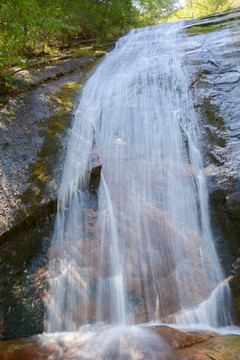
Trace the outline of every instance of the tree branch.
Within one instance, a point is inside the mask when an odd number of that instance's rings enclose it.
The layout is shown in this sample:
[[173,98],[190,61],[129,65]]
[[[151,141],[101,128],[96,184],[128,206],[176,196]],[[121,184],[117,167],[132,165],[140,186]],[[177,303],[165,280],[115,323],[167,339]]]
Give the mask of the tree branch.
[[17,20],[0,20],[0,24],[9,23],[13,22],[17,22]]

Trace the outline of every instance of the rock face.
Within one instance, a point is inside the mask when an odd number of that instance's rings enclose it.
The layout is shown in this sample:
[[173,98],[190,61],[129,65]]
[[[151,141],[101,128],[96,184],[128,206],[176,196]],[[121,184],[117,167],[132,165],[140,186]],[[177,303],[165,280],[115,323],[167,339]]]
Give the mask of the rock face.
[[[75,100],[81,89],[81,73],[77,72],[50,82],[25,93],[23,97],[19,97],[11,99],[13,112],[6,107],[1,120],[2,136],[1,152],[3,159],[0,170],[2,179],[1,187],[1,231],[2,237],[0,263],[2,278],[0,286],[0,334],[4,337],[29,336],[43,331],[43,303],[47,279],[47,256],[53,225],[53,217],[56,207],[56,198],[66,151],[66,143],[69,127],[74,117],[73,112]],[[240,262],[238,255],[240,232],[240,120],[240,108],[239,103],[240,93],[239,26],[240,12],[234,11],[187,22],[186,29],[186,59],[192,80],[191,89],[199,122],[202,128],[202,146],[204,157],[205,173],[209,180],[211,217],[220,256],[227,273],[233,272],[232,288],[237,312],[240,320]],[[183,359],[204,358],[228,359],[224,349],[216,350],[220,343],[233,344],[240,338],[197,335],[199,341],[195,341],[196,334],[188,337],[166,329],[158,330],[158,334],[166,338],[169,345]],[[18,340],[15,347],[11,343],[3,342],[2,359],[17,359],[30,357],[29,352],[34,348],[40,359],[45,358],[39,345],[35,347],[33,339],[25,345],[25,340]],[[92,203],[89,209],[89,221],[92,225],[92,235],[94,235],[96,213],[94,205],[97,201],[96,188],[101,170],[96,148],[93,148],[93,155],[95,159],[89,188]],[[162,215],[150,208],[152,215],[153,229],[157,226],[162,226]],[[216,346],[215,352],[205,352],[206,345],[199,344],[196,352],[189,351],[189,345],[206,341],[211,349]],[[134,304],[139,300],[134,292],[134,275],[129,282],[129,296]],[[194,170],[187,166],[182,169],[176,167],[174,177],[178,178],[178,172],[185,172],[187,180],[192,174]],[[144,306],[139,302],[139,311],[135,318],[139,317],[139,321],[148,321]],[[167,298],[166,305],[169,313],[175,312],[174,306]],[[128,228],[122,230],[126,239],[131,235],[132,223]],[[130,264],[134,269],[134,248],[129,253]],[[169,288],[169,270],[166,265],[166,288]],[[233,350],[231,357],[237,359],[238,350]],[[160,185],[156,178],[156,190]],[[164,245],[161,251],[168,252]],[[169,223],[167,227],[175,231]],[[12,348],[17,355],[11,354]]]
[[240,18],[240,12],[238,8],[234,11],[226,12],[189,22],[186,29],[186,35],[191,38],[190,44],[187,50],[187,61],[192,78],[191,88],[195,106],[202,129],[202,145],[205,167],[205,174],[208,178],[210,193],[209,199],[212,223],[215,237],[217,241],[216,245],[223,265],[227,274],[233,271],[232,289],[239,322],[240,316],[239,278],[240,274],[239,260],[240,238],[240,107],[239,103],[240,93],[240,44],[239,40],[240,36],[239,24]]
[[[0,155],[3,160],[0,166],[0,175],[2,180],[0,186],[0,213],[1,217],[0,224],[0,238],[7,237],[7,232],[23,222],[38,217],[47,210],[51,213],[54,208],[57,197],[66,151],[66,145],[69,129],[74,118],[74,112],[86,75],[86,70],[79,72],[79,67],[77,72],[69,74],[56,80],[51,80],[37,88],[30,90],[15,98],[12,97],[0,112],[1,140]],[[100,164],[96,150],[93,154],[93,168]],[[86,59],[85,64],[92,64],[93,59]],[[54,67],[55,72],[61,68],[61,64]],[[44,70],[37,73],[45,75]]]
[[[53,218],[57,208],[57,197],[66,151],[66,145],[70,126],[74,118],[74,110],[89,68],[82,69],[83,62],[74,59],[72,66],[64,76],[58,78],[66,61],[50,67],[57,79],[53,80],[45,68],[37,73],[39,79],[35,78],[35,87],[15,97],[10,97],[2,107],[0,113],[0,155],[1,159],[0,170],[0,268],[1,275],[0,284],[0,337],[9,337],[39,333],[43,331],[43,302],[47,279],[47,254],[53,229]],[[101,168],[96,146],[92,151],[91,183],[93,191],[99,180]],[[84,64],[89,63],[92,67],[93,59],[87,58]],[[40,86],[39,81],[45,81]],[[19,71],[18,77],[23,74]]]
[[[166,326],[155,326],[142,330],[136,327],[125,332],[117,328],[113,328],[105,331],[105,338],[98,335],[89,340],[89,346],[81,332],[73,334],[66,337],[60,335],[45,337],[21,338],[2,341],[0,344],[0,360],[18,360],[22,359],[35,360],[46,360],[50,358],[54,360],[77,359],[87,359],[91,360],[97,358],[92,354],[95,354],[99,360],[123,360],[127,359],[138,360],[146,359],[151,360],[191,360],[195,359],[208,360],[232,360],[239,359],[240,347],[240,335],[226,335],[222,336],[215,333],[200,331],[183,332]],[[85,334],[91,335],[90,330],[85,328]]]

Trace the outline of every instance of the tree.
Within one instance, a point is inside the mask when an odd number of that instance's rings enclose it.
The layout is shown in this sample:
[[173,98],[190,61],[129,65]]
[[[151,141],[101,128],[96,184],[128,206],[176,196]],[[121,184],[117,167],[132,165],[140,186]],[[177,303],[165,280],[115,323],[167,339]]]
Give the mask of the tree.
[[170,14],[176,9],[176,5],[178,2],[178,0],[139,0],[138,3],[139,3],[140,11],[140,24],[143,26],[161,22],[162,21],[166,20],[169,15]]
[[53,47],[62,46],[67,43],[68,39],[78,35],[84,39],[109,38],[116,38],[119,34],[128,30],[132,27],[137,27],[154,24],[167,17],[170,12],[174,10],[174,4],[179,0],[60,0],[56,1],[48,0],[1,0],[0,6],[0,86],[8,83],[8,69],[15,65],[23,66],[33,55],[50,52]]
[[169,20],[171,21],[175,21],[181,19],[186,19],[199,17],[219,12],[240,6],[240,0],[186,0],[186,2],[184,6],[179,10],[175,12],[173,16],[171,16]]

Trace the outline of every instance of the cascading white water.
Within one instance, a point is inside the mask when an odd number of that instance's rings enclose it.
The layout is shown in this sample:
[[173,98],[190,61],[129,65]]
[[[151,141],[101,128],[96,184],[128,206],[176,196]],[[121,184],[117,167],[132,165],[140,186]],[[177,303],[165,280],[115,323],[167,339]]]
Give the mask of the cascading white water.
[[[151,321],[163,321],[184,326],[198,324],[215,327],[231,324],[231,303],[228,284],[221,285],[224,279],[216,253],[210,227],[207,190],[203,173],[198,141],[199,130],[189,90],[189,84],[182,45],[182,24],[172,24],[145,28],[132,31],[118,42],[115,49],[106,57],[85,85],[72,131],[59,197],[57,217],[50,255],[50,291],[47,303],[46,320],[46,332],[75,331],[84,323],[101,321],[112,324],[132,324]],[[102,174],[96,202],[88,187],[91,152],[96,140],[102,165]]]

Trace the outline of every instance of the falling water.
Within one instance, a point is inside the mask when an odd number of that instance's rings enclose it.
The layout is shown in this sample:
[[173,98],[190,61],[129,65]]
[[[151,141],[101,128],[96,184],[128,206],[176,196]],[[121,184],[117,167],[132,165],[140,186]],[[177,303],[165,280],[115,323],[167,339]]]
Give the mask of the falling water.
[[[50,255],[50,291],[47,303],[46,320],[46,332],[77,331],[82,324],[102,322],[106,324],[132,324],[158,321],[186,326],[199,324],[217,328],[231,324],[229,289],[219,264],[210,227],[207,192],[198,142],[199,130],[189,90],[188,74],[184,63],[183,30],[181,23],[144,28],[132,31],[118,42],[114,50],[108,54],[85,85],[73,127],[59,196],[57,217]],[[89,186],[92,150],[97,145],[102,165],[101,181],[97,190]]]

